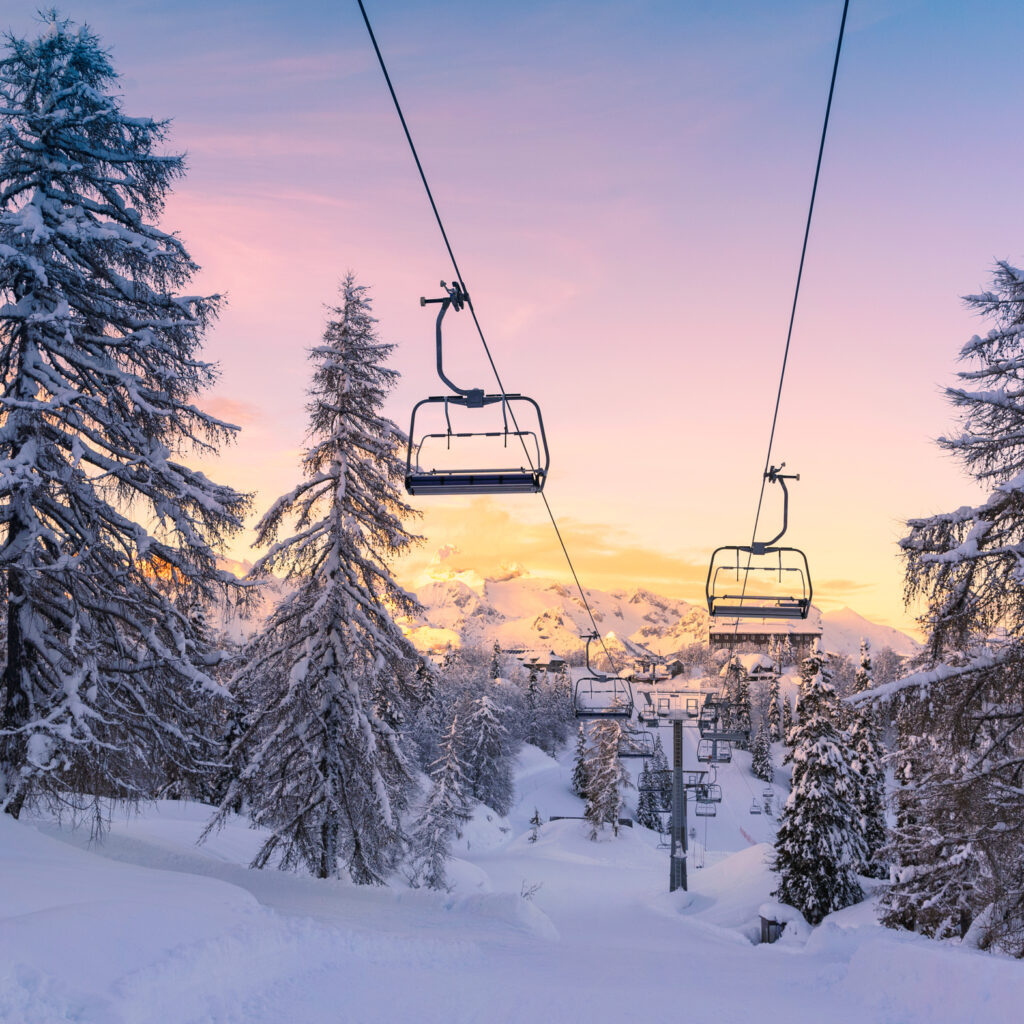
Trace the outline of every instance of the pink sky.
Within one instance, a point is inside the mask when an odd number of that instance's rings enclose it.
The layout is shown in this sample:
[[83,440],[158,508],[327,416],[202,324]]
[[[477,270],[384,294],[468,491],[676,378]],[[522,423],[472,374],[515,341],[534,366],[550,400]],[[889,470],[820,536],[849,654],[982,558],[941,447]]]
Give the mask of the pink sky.
[[[642,586],[696,600],[711,548],[749,539],[841,3],[578,3],[514,5],[371,3],[370,11],[477,308],[509,390],[527,392],[543,406],[552,449],[549,495],[587,586]],[[896,543],[907,517],[966,504],[978,494],[931,442],[952,424],[940,388],[951,380],[958,348],[978,328],[957,297],[985,285],[994,258],[1021,260],[1020,136],[1017,68],[1024,13],[1017,5],[853,1],[775,450],[802,479],[794,486],[789,541],[807,551],[821,607],[851,605],[867,616],[907,628]],[[433,311],[417,304],[452,274],[354,4],[293,5],[88,0],[64,11],[99,31],[123,74],[126,110],[174,118],[173,144],[189,153],[190,172],[168,206],[164,226],[180,231],[203,270],[196,287],[227,293],[230,305],[209,338],[208,355],[223,365],[211,406],[245,429],[210,472],[256,493],[259,510],[295,483],[304,427],[305,350],[317,340],[340,276],[350,267],[372,288],[382,336],[397,343],[395,365],[404,375],[388,411],[405,428],[413,401],[441,389],[433,373]],[[404,570],[409,581],[442,543],[458,544],[468,562],[519,561],[538,574],[566,572],[538,498],[420,500],[427,545]],[[452,326],[452,364],[474,383],[490,383],[466,321]],[[29,11],[5,10],[15,32],[33,32]]]

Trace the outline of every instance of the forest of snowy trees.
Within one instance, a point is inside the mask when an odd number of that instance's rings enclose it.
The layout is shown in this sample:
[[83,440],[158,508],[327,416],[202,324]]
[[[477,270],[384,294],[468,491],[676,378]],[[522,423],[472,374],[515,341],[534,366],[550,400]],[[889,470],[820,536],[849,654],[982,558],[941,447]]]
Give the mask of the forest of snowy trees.
[[[0,808],[15,820],[28,811],[87,818],[100,833],[110,804],[174,796],[212,805],[207,834],[241,814],[266,836],[253,863],[373,885],[403,876],[411,885],[446,891],[452,844],[479,804],[505,816],[514,804],[516,756],[527,742],[554,756],[576,743],[571,780],[592,837],[615,835],[631,800],[640,824],[662,832],[668,807],[667,759],[658,741],[634,799],[620,755],[619,722],[575,723],[570,673],[537,672],[493,646],[453,647],[437,662],[415,649],[398,622],[419,607],[393,574],[394,560],[419,540],[403,488],[405,435],[383,412],[398,377],[374,319],[369,289],[348,272],[319,339],[309,338],[308,430],[294,488],[273,502],[256,524],[257,562],[244,581],[221,569],[218,560],[246,524],[253,498],[188,466],[188,460],[228,446],[237,429],[202,411],[202,397],[218,375],[201,350],[223,300],[187,292],[198,268],[174,231],[157,225],[184,158],[168,152],[169,122],[125,114],[115,71],[95,34],[55,16],[37,40],[9,39],[0,66],[0,506],[3,671],[0,683]],[[892,926],[1024,957],[1024,272],[1000,262],[991,290],[967,300],[991,328],[963,346],[960,385],[947,391],[962,421],[941,443],[992,496],[982,504],[912,521],[903,542],[908,598],[924,598],[927,645],[913,666],[864,645],[858,660],[815,651],[801,661],[797,707],[780,692],[778,674],[753,685],[735,652],[718,663],[704,644],[679,652],[683,665],[717,677],[730,702],[726,729],[740,733],[758,780],[775,781],[772,744],[784,744],[792,782],[775,843],[776,896],[812,922],[863,898],[867,878],[879,883],[882,920]],[[241,646],[210,626],[214,609],[250,610],[267,579],[284,580],[285,594]],[[792,650],[772,654],[793,665]]]

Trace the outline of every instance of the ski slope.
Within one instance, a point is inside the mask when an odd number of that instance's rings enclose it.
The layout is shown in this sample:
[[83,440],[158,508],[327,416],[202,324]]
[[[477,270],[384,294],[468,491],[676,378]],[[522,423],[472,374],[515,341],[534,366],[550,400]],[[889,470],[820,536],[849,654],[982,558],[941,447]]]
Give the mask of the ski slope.
[[1019,1021],[1024,975],[1018,963],[879,928],[870,902],[834,915],[814,930],[793,926],[775,946],[754,946],[759,910],[774,884],[765,860],[773,822],[750,817],[745,754],[718,770],[724,798],[718,817],[709,822],[707,867],[690,871],[690,892],[667,893],[667,853],[648,830],[626,828],[591,843],[580,820],[547,822],[529,843],[529,817],[582,813],[582,804],[570,793],[571,754],[557,761],[528,746],[518,761],[518,800],[508,820],[481,808],[462,834],[450,875],[456,886],[449,895],[408,889],[399,878],[389,887],[372,889],[245,867],[261,837],[236,820],[202,847],[194,845],[210,809],[193,803],[161,802],[135,816],[117,815],[103,844],[44,820],[16,822],[0,818],[0,1021],[11,1024],[72,1021],[116,1024],[226,1022],[394,1022],[699,1020],[720,1023],[837,1021],[955,1024],[978,1019],[997,1024]]

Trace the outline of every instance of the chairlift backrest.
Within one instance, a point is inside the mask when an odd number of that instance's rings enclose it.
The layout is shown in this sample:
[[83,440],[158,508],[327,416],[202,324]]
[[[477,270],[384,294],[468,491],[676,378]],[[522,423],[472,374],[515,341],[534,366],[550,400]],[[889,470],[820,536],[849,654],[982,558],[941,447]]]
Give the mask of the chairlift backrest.
[[[442,320],[450,307],[460,311],[470,300],[458,281],[450,287],[443,282],[447,295],[434,299],[421,298],[421,305],[440,303],[440,309],[436,321],[436,356],[438,377],[451,389],[451,394],[423,399],[414,405],[408,435],[405,485],[409,494],[487,494],[532,493],[542,490],[548,474],[550,458],[541,411],[536,401],[522,394],[486,394],[482,388],[461,388],[446,375],[443,364]],[[452,466],[438,464],[437,450],[451,452],[453,441],[463,455],[466,450],[465,444],[487,439],[501,439],[500,457],[476,456],[472,467],[461,461]],[[417,435],[416,423],[417,414],[425,406],[443,406],[445,430],[429,430]],[[501,429],[480,429],[475,410],[483,410],[489,407],[501,407]],[[472,419],[476,430],[452,430],[451,407],[473,410]],[[530,427],[522,429],[515,411],[528,408]],[[425,449],[431,453],[431,459],[426,458]]]
[[[805,554],[797,548],[776,545],[788,529],[788,491],[785,480],[799,479],[799,475],[781,473],[782,466],[770,468],[765,474],[766,479],[781,486],[784,498],[782,529],[769,541],[753,541],[749,544],[720,546],[713,551],[706,582],[706,596],[709,613],[716,618],[806,619],[809,614],[813,592],[808,562]],[[769,576],[775,577],[777,585],[770,589],[765,585]]]

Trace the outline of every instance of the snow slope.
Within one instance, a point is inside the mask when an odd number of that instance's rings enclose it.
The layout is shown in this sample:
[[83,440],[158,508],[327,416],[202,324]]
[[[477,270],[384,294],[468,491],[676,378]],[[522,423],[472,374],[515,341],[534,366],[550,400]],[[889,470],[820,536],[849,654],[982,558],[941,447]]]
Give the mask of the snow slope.
[[[519,760],[517,804],[507,820],[481,808],[465,830],[451,874],[457,887],[446,895],[394,886],[370,889],[245,867],[261,838],[238,820],[200,848],[194,842],[210,810],[197,804],[162,802],[135,816],[118,815],[102,845],[46,822],[0,821],[0,1020],[8,1024],[50,1024],[61,1021],[137,1024],[328,1022],[608,1021],[692,1019],[720,1024],[843,1021],[955,1024],[978,1019],[997,1024],[1019,1020],[1024,974],[1014,962],[879,928],[869,903],[835,914],[815,930],[793,928],[774,947],[752,945],[759,910],[774,885],[766,861],[773,822],[749,816],[749,754],[719,769],[724,798],[719,817],[709,820],[705,868],[690,867],[690,892],[667,893],[668,858],[654,834],[636,827],[591,843],[583,822],[570,819],[543,824],[536,844],[528,841],[530,815],[580,814],[582,804],[568,791],[569,757],[556,761],[528,746]],[[692,734],[687,734],[686,763],[692,763]]]

